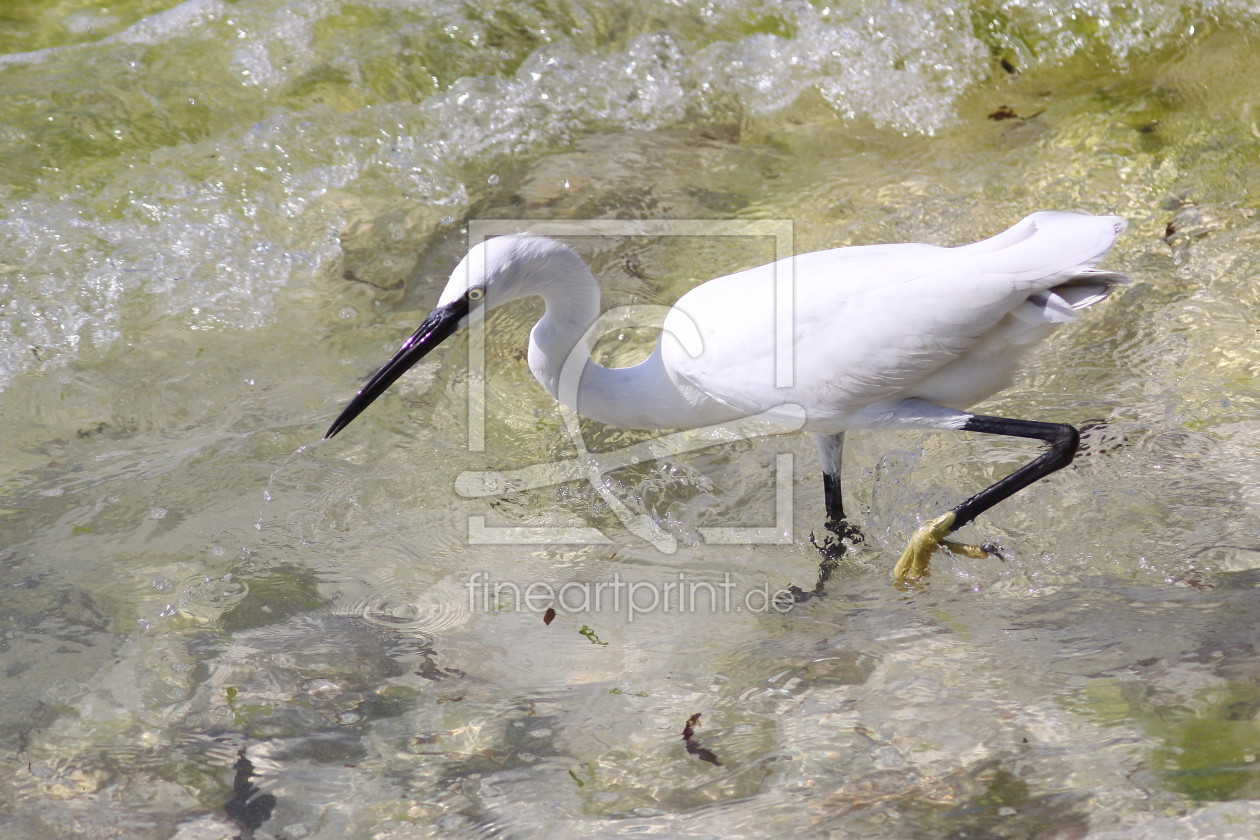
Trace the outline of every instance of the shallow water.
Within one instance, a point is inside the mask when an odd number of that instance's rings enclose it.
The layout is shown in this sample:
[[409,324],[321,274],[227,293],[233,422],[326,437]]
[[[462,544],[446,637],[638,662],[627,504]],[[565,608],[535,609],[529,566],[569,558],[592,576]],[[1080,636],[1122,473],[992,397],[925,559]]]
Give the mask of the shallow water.
[[[6,10],[0,18],[0,403],[9,437],[0,469],[0,750],[0,835],[23,838],[420,837],[669,835],[1061,838],[1254,837],[1260,794],[1260,514],[1256,313],[1260,311],[1260,64],[1254,3],[1103,3],[693,3],[123,2],[68,1]],[[887,571],[913,527],[1028,457],[1021,444],[937,434],[851,434],[844,490],[868,540],[837,572],[828,598],[776,610],[776,591],[814,584],[821,505],[812,444],[801,435],[672,440],[672,456],[639,462],[621,451],[653,437],[583,423],[576,441],[520,359],[535,306],[494,313],[482,342],[459,340],[421,365],[333,443],[315,443],[344,402],[428,310],[471,234],[581,221],[569,239],[595,266],[610,306],[669,303],[700,280],[793,250],[878,241],[962,242],[984,237],[1041,207],[1121,214],[1132,224],[1106,262],[1135,281],[1052,339],[986,413],[1081,423],[1086,447],[1075,465],[1001,505],[964,534],[1006,547],[1007,561],[936,557],[930,581],[907,592],[891,587]],[[612,331],[597,352],[631,362],[652,340],[637,320]],[[596,485],[571,478],[579,448],[626,462]],[[560,484],[496,474],[556,463]],[[730,544],[730,528],[760,528],[754,543]]]

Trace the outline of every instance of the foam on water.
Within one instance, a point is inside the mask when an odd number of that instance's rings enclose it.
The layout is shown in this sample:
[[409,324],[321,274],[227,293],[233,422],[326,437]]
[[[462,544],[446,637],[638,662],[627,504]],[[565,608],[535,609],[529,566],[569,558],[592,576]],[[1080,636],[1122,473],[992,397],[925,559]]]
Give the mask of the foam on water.
[[902,133],[934,134],[950,127],[961,95],[1002,73],[998,57],[1015,67],[1050,66],[1079,58],[1120,65],[1136,53],[1176,49],[1205,25],[1236,25],[1256,18],[1255,7],[1245,3],[1014,2],[963,8],[947,2],[822,5],[708,0],[646,7],[617,1],[526,6],[504,0],[486,5],[337,0],[304,3],[189,0],[101,39],[0,56],[0,141],[0,271],[4,288],[0,330],[0,388],[19,375],[104,351],[147,317],[172,317],[192,328],[263,326],[273,317],[278,292],[337,276],[347,230],[378,221],[381,207],[403,208],[393,238],[415,243],[444,218],[458,218],[470,206],[469,184],[497,160],[556,148],[599,129],[650,129],[709,120],[765,118],[813,95],[843,117]]

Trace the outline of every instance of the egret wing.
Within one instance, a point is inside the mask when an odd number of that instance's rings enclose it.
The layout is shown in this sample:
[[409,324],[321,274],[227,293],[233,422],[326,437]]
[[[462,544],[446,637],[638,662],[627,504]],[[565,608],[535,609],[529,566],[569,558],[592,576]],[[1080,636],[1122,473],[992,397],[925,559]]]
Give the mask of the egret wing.
[[[1102,296],[1085,290],[1064,303],[1049,291],[1063,284],[1079,290],[1081,276],[1096,275],[1094,286],[1109,282],[1090,267],[1109,247],[1124,223],[1115,218],[1039,212],[990,240],[955,248],[914,244],[854,247],[815,252],[711,281],[684,296],[667,319],[661,347],[666,367],[675,381],[743,413],[762,413],[784,403],[802,407],[809,417],[843,418],[873,404],[918,396],[935,397],[939,381],[923,395],[915,393],[916,385],[978,353],[993,359],[985,369],[967,370],[967,399],[983,397],[999,388],[1012,362],[1003,358],[1001,342],[1032,341],[1049,333],[1045,326],[1070,319],[1070,311]],[[699,354],[691,355],[669,333],[694,325],[702,344]],[[776,283],[789,282],[794,293],[791,313],[776,309]],[[777,367],[777,359],[786,351],[792,358],[785,370]]]

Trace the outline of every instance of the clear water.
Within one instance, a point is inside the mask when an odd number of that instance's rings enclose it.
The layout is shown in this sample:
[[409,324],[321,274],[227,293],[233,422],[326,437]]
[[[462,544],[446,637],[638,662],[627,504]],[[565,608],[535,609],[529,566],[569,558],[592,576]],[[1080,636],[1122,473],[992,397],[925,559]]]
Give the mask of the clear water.
[[[17,838],[700,836],[1251,838],[1260,815],[1260,550],[1257,314],[1260,310],[1260,57],[1255,3],[760,3],[260,1],[121,2],[10,3],[0,14],[0,391],[6,433],[0,491],[0,835]],[[817,575],[809,533],[822,516],[811,442],[797,435],[739,440],[610,471],[598,490],[585,480],[461,496],[477,474],[573,460],[579,451],[520,359],[532,307],[495,313],[481,358],[463,339],[432,358],[334,442],[312,445],[358,384],[422,318],[475,227],[600,219],[639,235],[575,237],[615,304],[670,302],[699,280],[773,257],[774,236],[722,235],[764,220],[797,250],[876,241],[961,242],[986,236],[1039,207],[1121,214],[1133,223],[1107,262],[1136,281],[1053,339],[987,413],[1089,423],[1077,465],[1006,502],[967,532],[1007,547],[1008,562],[937,557],[930,582],[902,592],[887,573],[911,528],[1028,456],[1020,444],[936,434],[851,435],[845,487],[869,542],[837,571],[829,597],[777,612],[765,596]],[[476,526],[597,528],[607,544],[495,544]],[[778,527],[782,544],[719,545],[704,528]],[[613,454],[649,436],[582,425],[587,450]],[[610,359],[632,360],[651,338],[629,327],[600,347]],[[670,539],[672,554],[626,528],[611,499]],[[687,236],[661,236],[637,225],[667,218],[700,224]],[[468,423],[469,391],[484,394],[484,423]],[[638,611],[607,598],[636,586]]]

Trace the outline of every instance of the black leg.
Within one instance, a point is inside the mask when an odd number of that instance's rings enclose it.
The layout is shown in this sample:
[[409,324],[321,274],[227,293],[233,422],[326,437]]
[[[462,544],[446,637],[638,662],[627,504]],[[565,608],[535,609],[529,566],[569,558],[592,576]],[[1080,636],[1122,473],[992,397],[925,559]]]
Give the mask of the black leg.
[[[929,556],[944,540],[945,536],[960,528],[997,504],[1042,478],[1070,464],[1079,446],[1079,433],[1072,425],[972,415],[960,429],[968,431],[1041,440],[1049,444],[1048,449],[1034,460],[958,505],[948,513],[923,525],[915,534],[893,570],[898,581],[915,580],[926,572]],[[950,543],[951,550],[965,550],[980,556],[983,552],[966,546]]]
[[841,522],[845,519],[843,508],[839,473],[823,472],[823,485],[825,509],[828,522]]
[[815,434],[823,476],[824,501],[826,514],[826,529],[840,539],[848,539],[854,542],[861,541],[861,535],[857,528],[846,521],[843,506],[841,488],[841,460],[844,436],[842,432],[834,434]]
[[951,510],[955,516],[951,532],[973,521],[977,516],[1035,482],[1071,463],[1079,446],[1079,432],[1071,425],[973,415],[962,428],[967,431],[1042,440],[1049,444],[1049,448],[1037,458],[1008,476],[976,494]]
[[826,516],[825,529],[830,532],[820,542],[811,532],[810,539],[822,556],[817,583],[812,591],[806,591],[794,586],[789,587],[795,600],[801,602],[823,595],[827,584],[838,565],[838,561],[847,552],[846,540],[854,544],[863,540],[860,531],[846,520],[843,508],[840,475],[840,467],[844,433],[830,435],[815,434],[823,473],[823,487]]

